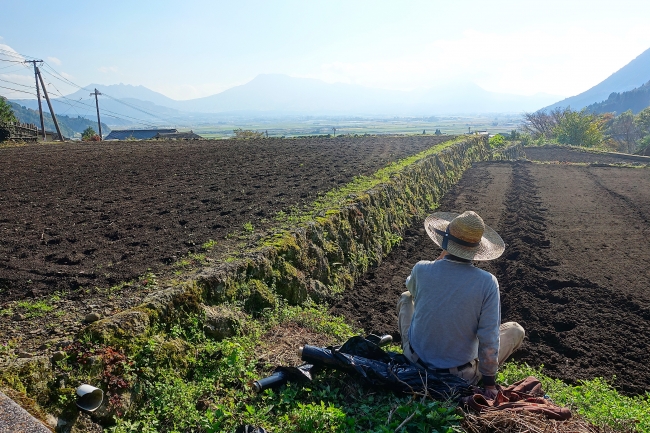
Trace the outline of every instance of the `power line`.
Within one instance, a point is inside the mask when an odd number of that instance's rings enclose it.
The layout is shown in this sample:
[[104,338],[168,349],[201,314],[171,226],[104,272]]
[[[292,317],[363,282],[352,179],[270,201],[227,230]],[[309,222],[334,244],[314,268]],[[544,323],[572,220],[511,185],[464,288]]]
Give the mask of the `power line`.
[[4,79],[0,78],[0,81],[8,82],[9,83],[23,87],[26,87],[31,89],[34,86],[30,86],[14,82]]
[[107,96],[108,98],[113,100],[126,106],[153,117],[163,121],[167,122],[171,119],[166,119],[155,115],[130,104],[127,103],[104,93],[101,95]]
[[[64,76],[46,62],[41,63],[46,67],[42,70],[60,81],[83,90],[91,91],[89,89],[81,86],[73,82]],[[102,109],[102,112],[111,113],[107,116],[127,122],[134,121],[138,124],[144,125],[153,128],[159,126],[134,117],[115,112],[110,110]],[[165,122],[170,122],[169,118],[163,118],[131,105],[104,93],[104,95],[124,105]],[[19,57],[36,59],[34,57],[3,49],[0,48],[0,54],[7,53],[13,57]],[[48,83],[53,85],[57,91],[59,96],[64,99],[75,103],[83,105],[89,108],[96,108],[79,101],[75,101],[65,96],[51,83]],[[9,62],[21,63],[25,66],[22,61],[8,60],[0,59]],[[124,119],[124,117],[125,117],[131,120]],[[13,91],[17,89],[9,89]]]
[[82,90],[84,90],[91,91],[86,88],[83,87],[73,82],[61,74],[52,67],[46,62],[44,62],[44,66],[45,66],[53,72],[45,71],[56,78]]
[[[144,121],[143,120],[104,109],[101,112],[110,113],[105,116],[127,122],[131,122],[153,128],[158,126]],[[45,61],[41,63],[53,72],[43,69],[44,71],[63,82],[83,90],[89,90],[76,84],[61,74]],[[73,100],[63,95],[53,83],[48,83],[55,88],[58,94],[63,100],[58,99],[58,101],[72,107],[76,112],[76,107],[69,102],[71,102],[85,106],[92,109],[93,107],[80,101]],[[35,57],[30,56],[7,50],[0,48],[0,55],[10,56],[15,58],[18,57],[35,59]],[[0,88],[1,88],[29,94],[33,96],[35,95],[29,92],[2,86]],[[7,62],[18,63],[23,67],[27,67],[23,61],[0,59]],[[123,117],[125,117],[131,120],[128,120]],[[167,121],[169,120],[161,119]]]
[[[52,83],[50,82],[47,83],[52,86],[53,86],[57,93],[61,96],[63,96],[59,89]],[[66,112],[68,112],[71,107],[73,109],[74,109],[78,116],[80,116],[79,112],[76,109],[76,107],[68,103],[66,104],[70,107]],[[61,102],[63,102],[62,100]]]
[[[130,116],[104,109],[102,109],[102,112],[114,114],[107,117],[109,117],[121,120],[127,122],[134,121],[138,124],[144,125],[153,128],[157,127],[157,125],[146,122],[141,119],[135,118]],[[78,88],[83,90],[87,90],[87,88],[82,87],[71,81],[59,73],[55,69],[45,62],[44,63],[52,72],[44,69],[44,71],[53,77],[65,83],[70,84]],[[69,101],[79,104],[92,109],[93,107],[88,104],[78,101],[73,100],[65,96],[57,89],[56,89],[60,97]],[[126,117],[132,120],[123,119],[123,117]]]
[[34,93],[21,90],[17,89],[10,88],[8,87],[0,86],[0,88],[2,88],[18,92],[26,93],[31,95],[35,95]]
[[29,58],[35,59],[35,57],[30,56],[21,54],[14,51],[12,51],[0,48],[0,53],[8,53],[4,55],[10,55],[14,57]]
[[[104,109],[102,109],[102,113],[111,113],[109,114],[105,114],[105,116],[121,120],[127,122],[131,121],[135,121],[135,123],[147,126],[153,128],[157,127],[157,125],[145,122],[140,119],[134,118],[130,116]],[[62,103],[67,103],[60,99],[64,99],[73,103],[82,105],[91,109],[95,108],[90,105],[80,101],[76,101],[67,97],[63,95],[59,91],[55,93],[62,98],[57,100]],[[124,117],[130,118],[130,120],[124,119]],[[70,105],[69,103],[66,104]]]
[[[155,128],[157,125],[145,122],[140,119],[134,117],[104,109],[101,111],[111,113],[117,115],[117,116],[108,116],[111,117],[116,118],[127,121],[118,115],[134,120],[138,123],[144,125]],[[51,72],[44,70],[49,74],[60,81],[66,82],[80,89],[84,90],[88,90],[87,88],[80,86],[66,78],[59,73],[53,68],[48,64],[44,62],[51,70],[59,76],[59,78]],[[65,96],[59,91],[59,95],[63,98],[76,102],[90,108],[95,108],[91,106],[80,101],[75,101]],[[128,105],[121,101],[117,100],[115,101]],[[164,119],[160,118],[160,120],[167,121],[169,119]],[[111,96],[103,94],[106,96]]]
[[[109,114],[104,114],[109,117],[114,118],[128,122],[131,121],[135,121],[136,123],[151,127],[156,127],[156,125],[145,122],[140,119],[135,118],[108,110],[102,109],[102,113],[111,113]],[[61,98],[74,103],[82,105],[91,109],[95,107],[93,107],[80,101],[76,101],[66,97],[66,96],[61,95],[59,91],[58,94]],[[130,120],[125,119],[121,116],[128,117]],[[58,101],[62,103],[67,103],[60,100]]]
[[[138,107],[123,101],[123,100],[114,97],[104,92],[101,94],[119,103],[141,112],[155,118],[168,122],[171,120],[178,120],[178,118],[172,116],[164,118]],[[53,67],[46,62],[43,63],[51,71],[45,71],[56,78],[60,80],[64,80],[68,83],[82,90],[90,91],[92,94],[92,90],[88,88],[80,86],[67,78],[54,69]],[[61,78],[59,78],[53,74],[57,75]]]
[[[0,67],[0,69],[16,68],[17,71],[19,67],[24,69],[25,67],[26,66],[22,64],[22,61],[20,65],[11,65]],[[8,72],[4,72],[5,74]]]
[[[102,95],[107,97],[117,102],[135,110],[147,115],[166,122],[174,123],[174,120],[178,120],[178,118],[170,117],[164,118],[142,109],[141,108],[125,102],[121,100],[103,92]],[[88,91],[92,93],[92,91],[87,88],[78,85],[65,77],[59,73],[50,65],[45,62],[44,63],[52,72],[46,70],[47,73],[60,80],[62,79],[66,82],[82,90]],[[61,78],[59,78],[52,73],[53,72]],[[107,110],[102,109],[103,112]],[[172,122],[169,121],[172,120]]]

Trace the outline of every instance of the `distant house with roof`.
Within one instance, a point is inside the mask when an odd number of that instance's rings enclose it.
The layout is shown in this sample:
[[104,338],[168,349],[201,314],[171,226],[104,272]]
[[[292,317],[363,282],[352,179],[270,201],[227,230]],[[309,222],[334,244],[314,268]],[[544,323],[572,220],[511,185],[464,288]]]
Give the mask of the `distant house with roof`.
[[125,130],[112,130],[109,135],[104,138],[104,140],[150,140],[155,138],[157,134],[171,134],[178,133],[178,129],[127,129]]

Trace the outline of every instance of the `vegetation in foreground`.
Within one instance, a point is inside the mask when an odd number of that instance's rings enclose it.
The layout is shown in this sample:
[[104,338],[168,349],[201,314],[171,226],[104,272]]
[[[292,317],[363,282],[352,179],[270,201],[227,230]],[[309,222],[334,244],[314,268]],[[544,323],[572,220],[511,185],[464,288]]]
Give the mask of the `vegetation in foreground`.
[[[154,335],[129,347],[107,347],[88,341],[69,348],[67,357],[55,365],[69,384],[100,380],[104,383],[114,416],[105,421],[113,433],[140,432],[229,432],[244,424],[264,427],[273,432],[446,432],[461,431],[462,411],[452,402],[440,402],[419,396],[399,395],[364,386],[357,380],[339,372],[323,372],[307,385],[290,384],[275,391],[268,390],[256,395],[250,385],[255,380],[270,374],[275,366],[267,355],[283,344],[290,344],[299,335],[309,335],[318,340],[337,344],[362,331],[349,326],[340,318],[329,315],[325,308],[311,304],[303,307],[279,305],[256,318],[244,315],[236,304],[228,307],[243,314],[236,335],[218,342],[204,333],[201,315],[190,313],[156,330]],[[577,414],[597,425],[623,431],[632,429],[650,433],[650,396],[628,397],[618,394],[606,380],[598,378],[571,386],[543,375],[542,369],[510,363],[499,374],[499,383],[506,385],[532,374],[541,379],[548,394],[556,403],[568,406]],[[74,387],[57,389],[59,411],[74,411]],[[274,361],[287,364],[290,358],[279,356]],[[134,391],[130,396],[123,392],[130,388]],[[399,351],[398,346],[390,346],[389,350]],[[92,362],[100,356],[104,363]],[[283,341],[276,341],[276,335],[282,335]],[[102,364],[104,369],[97,372],[97,366]],[[295,346],[287,349],[293,354]]]

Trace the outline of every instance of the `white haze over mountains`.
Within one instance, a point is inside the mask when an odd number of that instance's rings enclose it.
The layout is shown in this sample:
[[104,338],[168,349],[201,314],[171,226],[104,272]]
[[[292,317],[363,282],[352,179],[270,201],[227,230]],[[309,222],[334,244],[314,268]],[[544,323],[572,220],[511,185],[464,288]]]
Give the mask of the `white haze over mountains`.
[[564,99],[546,108],[546,109],[563,108],[569,107],[574,110],[580,110],[587,106],[607,99],[611,93],[615,92],[619,93],[631,90],[638,87],[650,81],[650,49],[648,49],[641,54],[622,68],[595,86],[580,94],[569,98]]
[[203,112],[253,111],[284,114],[345,115],[374,116],[423,116],[458,113],[518,112],[540,108],[545,102],[557,100],[557,96],[539,95],[529,97],[488,92],[471,83],[464,83],[421,91],[404,91],[377,89],[342,83],[327,83],[321,80],[305,78],[296,78],[278,74],[265,74],[258,76],[247,84],[229,89],[213,96],[186,101],[180,101],[179,109]]
[[[95,118],[94,99],[88,93],[96,88],[105,95],[99,98],[102,117],[109,125],[135,124],[142,121],[157,125],[161,124],[187,126],[218,121],[227,118],[276,118],[290,116],[424,117],[447,115],[472,115],[505,113],[518,114],[546,108],[567,107],[578,110],[593,103],[606,100],[610,93],[627,91],[650,81],[650,48],[625,66],[597,85],[579,95],[564,99],[557,96],[542,94],[530,96],[513,95],[490,92],[470,82],[460,82],[431,89],[407,91],[379,89],[344,83],[332,83],[310,78],[299,78],[278,74],[262,74],[247,83],[207,97],[187,100],[175,100],[142,86],[92,84],[64,98],[53,98],[55,113]],[[14,100],[20,104],[36,110],[36,100]]]
[[[378,89],[343,83],[327,83],[317,79],[297,78],[279,74],[264,74],[243,85],[234,87],[208,97],[180,101],[174,100],[143,86],[91,84],[85,87],[90,90],[96,89],[109,96],[100,96],[100,110],[155,123],[165,122],[177,124],[190,124],[197,121],[204,122],[227,115],[242,117],[270,117],[303,115],[324,116],[365,116],[370,117],[425,116],[453,114],[514,113],[533,111],[559,100],[558,96],[542,94],[531,96],[512,95],[489,92],[474,84],[468,82],[425,90],[403,91]],[[55,112],[92,118],[94,114],[94,98],[90,96],[88,90],[80,90],[64,98],[53,98]],[[14,100],[19,104],[36,109],[36,100]],[[110,113],[105,113],[105,119],[110,124],[124,123],[109,117]],[[122,104],[114,99],[122,101],[131,106]]]

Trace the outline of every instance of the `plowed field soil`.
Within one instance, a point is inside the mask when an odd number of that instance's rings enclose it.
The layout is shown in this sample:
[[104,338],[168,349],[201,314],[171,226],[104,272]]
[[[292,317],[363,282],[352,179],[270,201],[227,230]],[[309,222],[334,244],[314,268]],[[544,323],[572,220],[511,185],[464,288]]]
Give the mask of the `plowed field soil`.
[[[439,210],[459,212],[475,210],[502,236],[507,245],[504,255],[497,260],[477,265],[493,273],[499,279],[502,298],[502,321],[518,321],[528,331],[525,343],[512,358],[536,366],[543,365],[548,374],[571,382],[597,377],[614,378],[614,386],[627,394],[639,394],[650,390],[650,371],[647,367],[650,335],[650,169],[559,164],[535,164],[528,162],[476,163],[442,200]],[[378,268],[367,274],[332,310],[372,332],[390,333],[398,340],[396,302],[413,265],[422,259],[433,260],[440,252],[417,221],[406,233],[403,241]],[[582,152],[536,149],[532,152],[526,154],[544,160],[579,161]],[[623,158],[606,162],[626,162]]]
[[73,291],[81,287],[108,287],[169,264],[210,239],[220,241],[249,222],[260,231],[277,212],[313,200],[317,195],[349,181],[355,176],[370,174],[392,162],[425,150],[444,139],[436,137],[376,137],[288,140],[123,143],[115,144],[74,144],[18,147],[0,150],[0,171],[4,180],[0,185],[0,296],[7,301],[59,291]]
[[217,241],[213,253],[237,247],[237,235],[242,233],[245,224],[257,234],[269,227],[277,213],[313,201],[318,195],[348,182],[358,175],[369,175],[395,161],[418,153],[452,137],[420,136],[355,137],[291,139],[143,142],[34,145],[0,149],[0,344],[15,341],[17,351],[33,351],[67,339],[79,329],[86,315],[91,312],[105,316],[135,305],[149,290],[155,290],[151,274],[175,271],[188,253],[204,253],[202,246],[208,240]]

